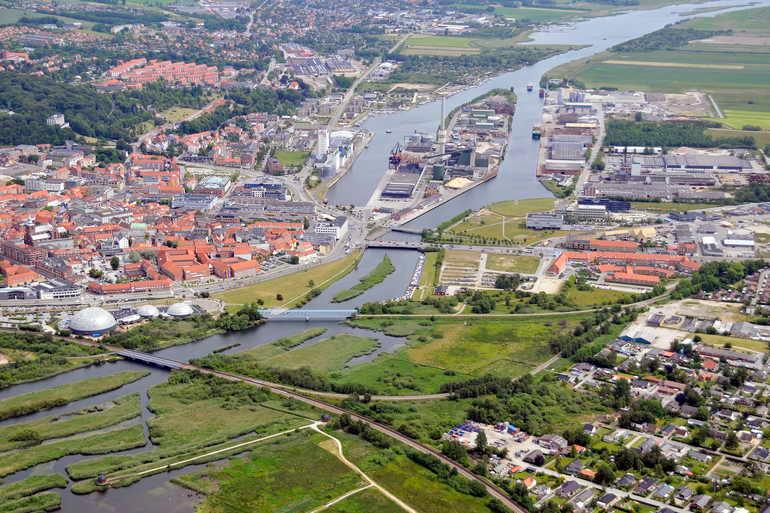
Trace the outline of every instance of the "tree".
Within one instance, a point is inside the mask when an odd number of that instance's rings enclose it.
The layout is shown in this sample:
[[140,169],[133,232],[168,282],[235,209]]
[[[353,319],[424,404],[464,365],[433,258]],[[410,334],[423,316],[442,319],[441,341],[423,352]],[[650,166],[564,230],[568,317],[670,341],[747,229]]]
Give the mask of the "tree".
[[308,288],[312,288],[315,287],[315,283],[312,279],[308,281],[307,286]]
[[103,276],[103,272],[100,270],[95,268],[91,268],[88,272],[89,277],[96,279],[97,279]]
[[120,264],[120,260],[117,256],[113,256],[110,261],[110,265],[113,270],[117,270],[119,268]]
[[598,484],[602,485],[606,485],[613,482],[615,478],[614,472],[611,466],[607,462],[603,462],[598,465],[594,481]]
[[737,448],[739,442],[737,436],[733,430],[730,430],[727,436],[725,443],[725,448],[729,450],[733,450]]
[[487,437],[483,428],[478,434],[476,440],[476,448],[478,452],[482,454],[486,453],[488,446],[488,442]]

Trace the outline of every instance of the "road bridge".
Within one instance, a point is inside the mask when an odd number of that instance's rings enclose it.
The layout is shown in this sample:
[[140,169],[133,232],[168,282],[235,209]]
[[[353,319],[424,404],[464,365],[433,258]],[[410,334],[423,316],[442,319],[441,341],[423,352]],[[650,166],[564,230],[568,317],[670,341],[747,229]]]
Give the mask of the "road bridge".
[[293,322],[328,321],[333,322],[342,321],[353,317],[357,314],[357,310],[353,309],[294,309],[277,308],[273,309],[262,309],[260,312],[266,321],[286,321]]
[[111,347],[110,350],[116,354],[126,359],[153,366],[171,370],[177,370],[185,368],[185,364],[177,361],[164,358],[147,353],[134,351],[116,347]]
[[420,251],[425,251],[429,249],[439,249],[434,245],[416,241],[381,240],[374,240],[370,241],[366,241],[366,248],[387,249],[398,249]]
[[422,235],[423,231],[422,229],[403,227],[405,226],[394,226],[390,228],[391,231],[396,232],[405,233],[409,234]]

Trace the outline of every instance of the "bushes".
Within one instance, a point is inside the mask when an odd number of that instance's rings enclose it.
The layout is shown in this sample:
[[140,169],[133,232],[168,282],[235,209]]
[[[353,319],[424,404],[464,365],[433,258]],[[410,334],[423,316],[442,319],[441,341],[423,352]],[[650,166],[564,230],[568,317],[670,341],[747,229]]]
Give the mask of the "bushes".
[[718,290],[735,284],[767,266],[763,260],[752,260],[750,261],[736,262],[722,261],[705,263],[689,278],[681,280],[671,295],[672,299],[679,299],[695,295],[701,292],[714,292]]

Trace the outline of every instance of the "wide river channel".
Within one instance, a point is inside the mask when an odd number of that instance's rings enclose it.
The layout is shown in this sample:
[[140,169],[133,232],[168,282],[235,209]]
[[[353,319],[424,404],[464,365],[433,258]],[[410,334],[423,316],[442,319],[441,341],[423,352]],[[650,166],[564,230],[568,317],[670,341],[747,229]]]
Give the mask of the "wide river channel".
[[[496,178],[435,209],[410,223],[411,227],[431,227],[465,209],[476,208],[499,200],[544,197],[550,195],[534,177],[538,146],[530,137],[531,127],[540,121],[542,104],[535,93],[526,93],[527,83],[538,84],[541,76],[553,67],[600,52],[616,44],[659,29],[668,24],[690,16],[695,9],[716,6],[735,9],[747,6],[745,0],[734,0],[672,6],[583,21],[533,34],[533,44],[578,45],[582,48],[557,55],[528,67],[502,74],[446,99],[447,112],[494,88],[514,88],[519,97],[506,157]],[[415,131],[430,133],[435,131],[440,114],[440,102],[432,102],[408,111],[370,117],[362,126],[376,135],[349,172],[328,194],[331,203],[365,205],[386,168],[388,152],[396,143]],[[199,499],[196,495],[169,482],[172,477],[194,469],[188,468],[149,477],[132,486],[84,496],[75,495],[67,490],[62,492],[62,511],[76,513],[116,512],[127,513],[160,513],[193,512]],[[190,344],[161,351],[160,355],[180,361],[187,361],[233,345],[226,352],[238,352],[320,324],[275,322],[244,333],[216,336]],[[142,423],[153,416],[146,407],[148,388],[165,381],[167,372],[150,368],[150,376],[115,391],[89,398],[55,409],[0,423],[4,425],[74,411],[134,392],[142,394]],[[404,293],[417,264],[418,253],[410,251],[389,251],[396,269],[384,282],[343,306],[348,309],[364,302],[394,298]],[[129,361],[78,370],[49,379],[17,386],[0,391],[0,399],[88,378],[128,370],[148,369]],[[348,288],[375,266],[386,252],[382,250],[368,250],[355,271],[332,286],[308,304],[307,308],[335,308],[330,299],[336,292]],[[327,336],[344,331],[378,337],[381,346],[375,354],[359,359],[355,363],[376,357],[379,353],[397,350],[405,340],[326,322]],[[56,472],[65,474],[65,466],[83,457],[72,456],[9,476],[4,482],[13,482],[32,474]],[[128,452],[151,450],[149,442],[147,447]],[[759,5],[769,4],[770,0],[762,0]],[[710,17],[714,12],[698,14]],[[141,421],[137,419],[125,425]]]

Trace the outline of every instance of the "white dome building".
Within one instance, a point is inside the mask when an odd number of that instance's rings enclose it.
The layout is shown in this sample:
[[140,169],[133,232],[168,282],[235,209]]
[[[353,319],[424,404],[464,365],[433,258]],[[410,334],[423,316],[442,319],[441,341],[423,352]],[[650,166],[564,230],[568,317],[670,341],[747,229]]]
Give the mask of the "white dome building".
[[143,305],[137,308],[136,313],[143,318],[155,318],[160,315],[160,311],[156,306],[147,304],[149,305]]
[[69,329],[73,334],[95,337],[100,337],[114,329],[118,323],[111,313],[99,307],[89,307],[78,312],[69,320]]
[[183,318],[191,316],[195,314],[194,310],[190,303],[180,302],[179,303],[175,303],[169,306],[166,311],[166,314],[174,318]]

